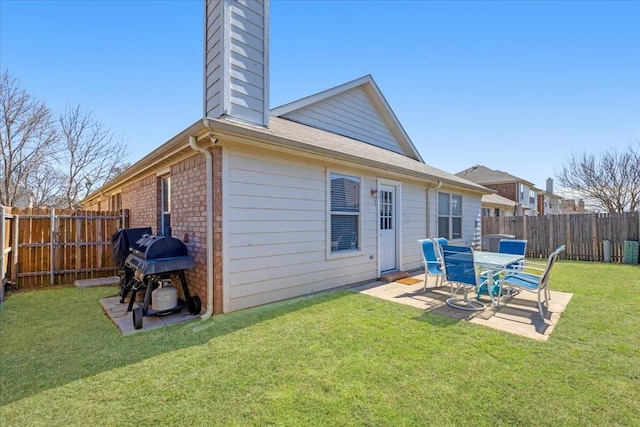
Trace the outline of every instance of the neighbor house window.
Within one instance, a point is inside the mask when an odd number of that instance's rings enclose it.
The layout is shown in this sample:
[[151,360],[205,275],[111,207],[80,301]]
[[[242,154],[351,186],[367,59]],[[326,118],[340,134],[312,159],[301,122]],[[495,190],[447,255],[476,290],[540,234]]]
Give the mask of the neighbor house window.
[[171,236],[171,223],[170,219],[171,211],[171,180],[170,176],[166,176],[161,178],[161,182],[160,219],[160,226],[161,234],[165,236]]
[[330,199],[331,205],[330,222],[331,252],[334,253],[345,251],[359,250],[360,197],[360,178],[356,177],[332,173],[330,176]]
[[462,195],[440,192],[438,195],[438,237],[443,237],[447,239],[462,239]]
[[518,184],[519,188],[520,196],[519,195],[519,200],[522,201],[524,200],[524,185],[522,184]]

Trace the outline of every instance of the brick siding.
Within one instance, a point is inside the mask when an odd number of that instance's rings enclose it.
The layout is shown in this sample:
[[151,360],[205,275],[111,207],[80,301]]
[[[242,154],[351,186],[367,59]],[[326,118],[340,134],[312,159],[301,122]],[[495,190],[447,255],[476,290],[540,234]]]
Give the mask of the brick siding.
[[190,292],[197,295],[201,298],[203,305],[206,305],[206,269],[207,265],[206,254],[206,186],[205,179],[206,173],[204,156],[194,153],[194,155],[176,164],[171,167],[171,228],[172,236],[183,241],[187,247],[190,255],[194,256],[196,265],[194,269],[185,271]]
[[504,184],[481,184],[488,188],[496,190],[500,196],[504,197],[518,203],[520,202],[519,198],[518,187],[517,183],[508,183]]
[[[173,237],[185,242],[189,254],[193,256],[196,264],[194,269],[186,270],[185,275],[190,293],[199,296],[202,301],[203,312],[206,307],[207,270],[206,211],[206,164],[203,154],[195,154],[170,166],[171,186],[171,232]],[[129,228],[152,226],[153,234],[158,232],[160,225],[160,209],[161,191],[160,178],[153,175],[135,182],[122,189],[122,209],[129,209],[130,220]],[[213,155],[214,239],[213,245],[214,267],[214,314],[223,313],[222,258],[222,151],[220,147],[214,147],[209,150]],[[171,278],[181,296],[182,292],[178,277]]]
[[130,218],[129,223],[129,228],[145,227],[152,226],[152,232],[156,234],[158,221],[157,212],[158,199],[157,194],[157,179],[155,175],[152,175],[135,182],[130,185],[123,188],[122,193],[122,205],[124,209],[129,209]]

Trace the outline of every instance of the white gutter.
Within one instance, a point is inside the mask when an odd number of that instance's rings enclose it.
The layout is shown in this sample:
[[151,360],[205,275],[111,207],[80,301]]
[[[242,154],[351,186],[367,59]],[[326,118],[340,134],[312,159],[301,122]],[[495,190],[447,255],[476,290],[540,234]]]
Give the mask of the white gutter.
[[214,285],[214,262],[213,257],[214,253],[213,246],[213,175],[213,156],[208,150],[197,145],[197,139],[193,136],[189,136],[189,144],[192,149],[203,154],[206,161],[206,236],[207,246],[206,250],[207,264],[207,295],[206,312],[201,316],[201,320],[205,320],[212,316],[214,308],[214,301],[213,297]]

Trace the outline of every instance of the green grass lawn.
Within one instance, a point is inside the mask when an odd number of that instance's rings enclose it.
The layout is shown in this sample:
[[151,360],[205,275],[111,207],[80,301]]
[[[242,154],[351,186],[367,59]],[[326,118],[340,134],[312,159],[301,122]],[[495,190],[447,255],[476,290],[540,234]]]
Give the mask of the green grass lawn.
[[99,299],[115,293],[115,288],[63,288],[15,294],[0,308],[0,426],[60,425],[99,426],[142,425],[329,425],[333,426],[514,425],[640,425],[640,267],[564,261],[555,266],[550,288],[575,294],[548,341],[538,342],[349,291],[305,298],[123,337],[101,309]]

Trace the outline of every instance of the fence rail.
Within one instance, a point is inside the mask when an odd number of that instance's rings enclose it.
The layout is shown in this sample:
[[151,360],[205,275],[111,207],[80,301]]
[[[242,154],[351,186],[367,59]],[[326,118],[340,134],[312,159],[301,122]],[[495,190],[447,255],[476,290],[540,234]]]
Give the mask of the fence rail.
[[0,207],[0,237],[3,255],[0,266],[3,281],[9,280],[20,288],[30,288],[48,285],[70,283],[78,279],[98,277],[114,274],[117,270],[110,257],[111,237],[116,230],[128,226],[128,210],[123,210],[118,212],[61,210],[53,209],[30,209]]
[[624,240],[640,240],[640,212],[608,214],[601,213],[585,214],[551,215],[508,217],[482,217],[482,234],[507,234],[514,235],[517,239],[527,239],[527,256],[534,257],[547,257],[558,245],[566,245],[566,250],[562,256],[567,259],[591,261],[604,261],[604,241],[609,240],[611,247],[611,262],[623,262]]

